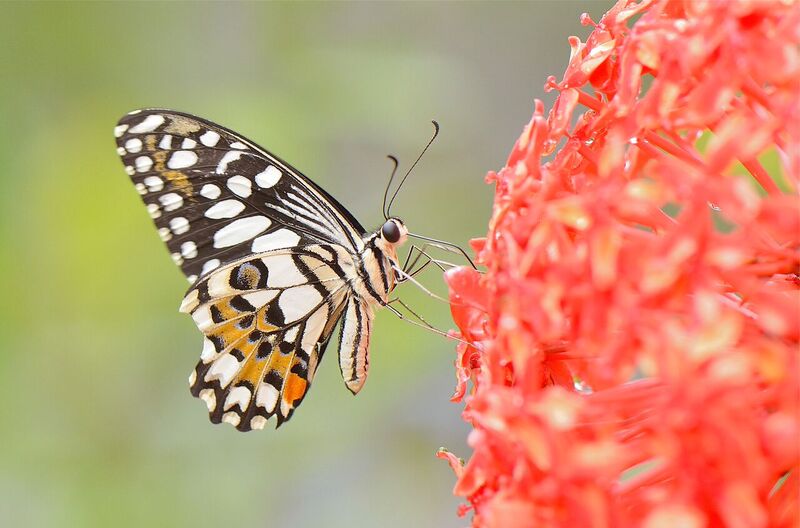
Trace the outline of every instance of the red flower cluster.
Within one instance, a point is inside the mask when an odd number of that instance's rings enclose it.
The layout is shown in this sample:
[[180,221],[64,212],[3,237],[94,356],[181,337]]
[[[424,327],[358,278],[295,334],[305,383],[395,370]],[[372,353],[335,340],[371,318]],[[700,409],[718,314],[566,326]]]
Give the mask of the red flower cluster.
[[549,78],[547,87],[560,93],[547,117],[540,101],[503,169],[486,177],[497,189],[487,237],[472,242],[486,274],[462,268],[448,272],[453,317],[465,342],[458,350],[456,401],[467,395],[464,417],[474,428],[468,440],[475,452],[465,465],[444,450],[458,476],[455,493],[468,499],[475,527],[731,527],[798,526],[800,483],[800,205],[800,8],[790,1],[621,0],[597,23],[583,17],[594,29],[586,42],[571,38],[571,60],[561,82]]

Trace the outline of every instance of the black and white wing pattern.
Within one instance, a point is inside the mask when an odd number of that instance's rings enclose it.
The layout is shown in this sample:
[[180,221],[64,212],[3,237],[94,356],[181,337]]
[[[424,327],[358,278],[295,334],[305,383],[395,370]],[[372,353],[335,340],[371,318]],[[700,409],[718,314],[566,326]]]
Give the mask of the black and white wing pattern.
[[[289,418],[306,393],[338,319],[344,317],[339,363],[348,386],[354,393],[360,390],[366,376],[371,304],[382,301],[387,291],[368,301],[353,286],[356,277],[371,277],[391,264],[371,260],[368,269],[359,255],[375,256],[375,236],[365,237],[364,229],[337,201],[289,165],[248,140],[223,127],[188,114],[165,110],[140,110],[124,116],[115,128],[118,153],[169,251],[192,284],[180,308],[191,315],[205,337],[200,361],[190,376],[191,393],[207,403],[212,422],[229,422],[242,431],[263,428],[268,418],[276,416],[278,426]],[[374,278],[376,284],[389,284],[387,277]]]
[[221,126],[191,115],[168,110],[152,109],[133,112],[123,117],[116,126],[117,150],[131,178],[173,259],[191,282],[223,264],[253,253],[319,243],[338,244],[356,255],[363,249],[364,229],[342,205],[294,168],[247,139]]

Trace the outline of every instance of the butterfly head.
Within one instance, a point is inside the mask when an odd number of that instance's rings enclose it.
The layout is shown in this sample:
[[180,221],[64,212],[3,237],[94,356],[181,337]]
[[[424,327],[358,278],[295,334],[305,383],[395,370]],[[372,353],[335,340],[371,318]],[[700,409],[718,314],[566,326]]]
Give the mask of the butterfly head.
[[393,246],[398,246],[403,244],[406,240],[408,236],[408,230],[403,222],[398,218],[389,218],[382,226],[379,234],[382,241]]

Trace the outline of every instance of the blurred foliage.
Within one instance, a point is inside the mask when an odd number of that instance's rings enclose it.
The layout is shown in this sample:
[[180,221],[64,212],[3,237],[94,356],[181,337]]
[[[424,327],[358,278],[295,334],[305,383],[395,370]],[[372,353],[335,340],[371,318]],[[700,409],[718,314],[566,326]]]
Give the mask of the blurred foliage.
[[[111,129],[120,115],[136,107],[159,106],[192,112],[234,129],[286,158],[341,200],[368,228],[380,224],[380,199],[391,167],[384,156],[394,152],[407,167],[429,136],[432,117],[442,124],[441,136],[402,190],[394,210],[415,231],[461,243],[484,233],[493,191],[481,181],[487,170],[500,167],[539,96],[546,74],[562,72],[568,57],[567,35],[587,35],[577,20],[582,10],[598,17],[609,2],[533,2],[460,4],[280,3],[0,3],[0,270],[4,279],[0,307],[0,424],[0,526],[220,526],[459,526],[450,469],[433,455],[441,444],[463,457],[469,453],[459,405],[448,402],[454,384],[452,343],[380,313],[376,321],[369,381],[357,399],[342,386],[333,345],[303,406],[284,428],[245,435],[208,422],[203,403],[190,397],[186,379],[199,354],[201,338],[190,319],[176,312],[186,284],[169,259],[115,154]],[[402,297],[438,326],[449,328],[448,308],[404,284]],[[443,294],[441,276],[431,272],[422,280]]]

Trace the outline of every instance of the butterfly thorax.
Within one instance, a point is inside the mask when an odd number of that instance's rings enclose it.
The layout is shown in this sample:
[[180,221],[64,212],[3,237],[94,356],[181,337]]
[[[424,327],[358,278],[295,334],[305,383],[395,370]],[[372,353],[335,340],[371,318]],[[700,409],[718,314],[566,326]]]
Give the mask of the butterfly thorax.
[[364,250],[359,254],[358,271],[358,277],[353,283],[354,290],[371,304],[386,305],[390,295],[397,283],[395,270],[400,268],[398,261],[397,250],[405,241],[407,237],[407,230],[401,220],[393,218],[388,220],[380,229],[364,238]]

